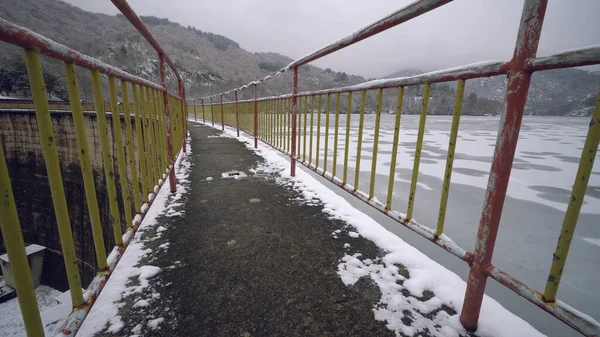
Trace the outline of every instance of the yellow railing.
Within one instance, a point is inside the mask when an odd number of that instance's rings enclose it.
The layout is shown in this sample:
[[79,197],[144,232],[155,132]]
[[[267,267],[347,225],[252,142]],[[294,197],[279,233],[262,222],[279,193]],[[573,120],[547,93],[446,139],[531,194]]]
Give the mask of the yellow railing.
[[[163,181],[170,175],[171,191],[174,191],[173,162],[185,141],[184,99],[174,94],[163,95],[167,87],[134,76],[77,52],[0,18],[0,39],[23,48],[33,101],[2,102],[0,109],[27,109],[34,110],[51,193],[72,303],[74,309],[60,333],[74,335],[96,298],[143,218]],[[86,291],[90,295],[84,298],[72,231],[60,162],[61,158],[56,144],[57,136],[51,118],[51,110],[69,110],[72,116],[96,258],[98,273]],[[13,191],[4,152],[0,145],[0,188],[2,201],[0,207],[0,227],[9,259],[16,292],[28,336],[43,336],[44,332],[36,299]],[[78,66],[90,72],[92,83],[93,107],[95,111],[110,214],[110,223],[102,224],[92,168],[83,111],[90,110],[90,105],[82,104],[77,74]],[[47,96],[40,57],[42,53],[63,61],[70,103],[49,103]],[[102,227],[112,227],[114,248],[107,258]],[[112,113],[112,129],[108,126],[107,111]],[[117,190],[121,191],[122,209],[118,205]],[[134,218],[131,206],[140,216]],[[121,127],[125,122],[125,133]],[[113,158],[113,147],[117,155]]]

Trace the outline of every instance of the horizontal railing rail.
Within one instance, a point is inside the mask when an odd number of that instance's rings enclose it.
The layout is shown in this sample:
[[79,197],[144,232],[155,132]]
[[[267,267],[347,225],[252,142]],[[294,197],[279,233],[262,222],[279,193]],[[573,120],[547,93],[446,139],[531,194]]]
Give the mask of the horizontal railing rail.
[[[186,117],[185,91],[179,73],[171,61],[125,1],[114,0],[115,4],[157,50],[160,63],[160,84],[143,79],[58,43],[38,34],[0,18],[0,40],[23,48],[32,99],[13,102],[0,101],[0,109],[29,109],[35,111],[38,133],[46,169],[73,309],[58,334],[62,336],[74,336],[111,274],[136,230],[141,223],[164,181],[169,177],[170,192],[175,192],[174,160],[180,150],[185,151]],[[98,272],[83,293],[62,174],[56,135],[49,110],[71,110],[77,149],[91,228]],[[2,192],[0,206],[0,226],[4,243],[12,268],[12,274],[27,336],[44,336],[44,331],[36,299],[16,204],[3,147],[0,145],[0,188]],[[110,223],[102,223],[98,203],[83,112],[93,108],[95,112],[106,190]],[[49,101],[44,81],[41,54],[63,62],[69,98],[68,102]],[[82,102],[77,74],[82,69],[90,72],[93,97],[93,103]],[[169,63],[179,82],[178,94],[168,92],[165,82],[165,63]],[[112,228],[114,247],[107,257],[102,225]],[[112,118],[112,133],[107,118],[108,112],[125,118]]]
[[[299,67],[446,4],[451,1],[422,0],[414,3],[382,19],[291,63],[275,73],[237,88],[206,97],[188,100],[189,109],[195,120],[231,126],[252,136],[256,148],[259,140],[290,156],[290,174],[294,177],[296,161],[319,174],[389,217],[468,263],[470,270],[461,316],[462,326],[471,331],[476,330],[487,278],[492,278],[586,336],[600,336],[600,323],[556,299],[556,295],[600,139],[600,92],[598,97],[582,152],[578,170],[544,292],[539,292],[492,265],[492,257],[532,73],[546,70],[600,64],[600,46],[593,46],[542,57],[535,57],[547,4],[547,0],[525,0],[513,56],[510,61],[489,61],[407,77],[370,81],[350,86],[312,91],[298,92],[298,77]],[[465,86],[467,80],[497,75],[508,75],[505,105],[500,124],[474,252],[464,249],[444,234],[445,219]],[[457,82],[437,224],[434,228],[418,223],[413,216],[425,126],[432,83]],[[421,104],[416,145],[406,211],[401,213],[392,203],[401,117],[404,110],[404,89],[422,85]],[[382,93],[384,89],[397,89],[393,141],[389,146],[392,158],[387,176],[388,183],[385,203],[374,197],[374,188],[377,177],[377,155],[381,148],[379,141],[382,107]],[[367,95],[371,90],[376,92],[375,126],[373,144],[371,149],[371,167],[368,191],[359,190],[365,108]],[[257,97],[257,87],[262,83],[289,71],[293,71],[293,93],[267,97]],[[351,121],[355,92],[360,94],[357,147],[355,154],[354,181],[349,181],[349,152]],[[243,90],[254,90],[254,99],[238,100],[238,94]],[[340,125],[340,114],[346,114],[345,125]],[[333,144],[330,144],[330,125],[333,125]],[[343,164],[338,163],[338,156],[343,160]],[[334,154],[329,158],[332,145]]]

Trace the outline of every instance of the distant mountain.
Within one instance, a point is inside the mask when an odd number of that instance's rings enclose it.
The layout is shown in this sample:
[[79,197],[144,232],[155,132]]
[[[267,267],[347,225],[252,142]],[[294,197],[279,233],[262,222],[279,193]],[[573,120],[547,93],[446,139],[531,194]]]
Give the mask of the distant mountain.
[[[158,63],[156,53],[127,20],[120,15],[114,16],[88,12],[59,0],[3,0],[0,9],[0,16],[19,25],[23,26],[76,50],[137,75],[154,81],[158,80]],[[163,18],[148,16],[142,19],[177,66],[186,84],[188,97],[198,97],[227,90],[265,76],[290,63],[293,59],[276,53],[252,53],[240,48],[239,44],[227,37],[201,30],[191,26],[185,27]],[[13,95],[28,95],[28,82],[23,72],[22,52],[19,48],[0,42],[0,95],[10,86]],[[300,68],[299,90],[315,90],[364,82],[363,77],[307,65]],[[65,98],[63,67],[61,63],[45,57],[42,64],[50,82],[55,82],[53,96]],[[292,92],[292,74],[286,74],[259,86],[260,95],[272,95]],[[89,76],[86,71],[79,71],[83,98],[91,99],[91,86]],[[248,98],[252,96],[251,89],[239,95]],[[174,78],[168,74],[169,83],[175,88]]]
[[[577,116],[591,116],[600,86],[600,71],[592,72],[573,68],[543,71],[534,73],[528,95],[528,99],[525,111],[525,115]],[[467,80],[465,90],[465,100],[476,101],[486,100],[485,108],[492,108],[491,114],[497,114],[497,105],[491,102],[503,103],[506,92],[507,76],[496,76],[492,77]],[[383,77],[388,78],[412,76],[424,73],[417,69],[404,69]],[[455,82],[448,85],[454,89]],[[465,111],[465,114],[472,114],[472,111]]]

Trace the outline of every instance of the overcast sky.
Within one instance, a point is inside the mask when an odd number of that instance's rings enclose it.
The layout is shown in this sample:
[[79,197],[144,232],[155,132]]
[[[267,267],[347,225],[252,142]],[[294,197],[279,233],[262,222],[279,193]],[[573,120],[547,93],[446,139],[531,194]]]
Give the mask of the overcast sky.
[[[457,0],[429,13],[315,62],[315,65],[370,77],[380,77],[404,68],[416,68],[429,71],[486,60],[507,60],[511,58],[523,4],[523,0]],[[138,15],[153,15],[203,30],[224,35],[238,42],[242,48],[252,52],[276,52],[294,58],[299,58],[384,16],[403,7],[413,1],[405,0],[215,0],[206,1],[192,0],[128,0]],[[538,55],[546,55],[567,49],[600,44],[600,0],[550,0],[544,24]],[[119,11],[107,0],[65,0],[87,11],[115,14]]]

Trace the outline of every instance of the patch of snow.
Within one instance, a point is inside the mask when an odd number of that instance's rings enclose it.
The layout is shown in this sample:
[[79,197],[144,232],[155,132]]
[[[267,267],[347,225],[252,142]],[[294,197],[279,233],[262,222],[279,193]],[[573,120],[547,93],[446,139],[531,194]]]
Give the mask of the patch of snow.
[[[46,335],[52,335],[56,333],[56,329],[60,326],[68,314],[71,310],[70,295],[67,303],[61,302],[57,298],[64,300],[63,294],[59,291],[45,285],[40,285],[35,290],[35,294]],[[21,312],[17,298],[14,298],[0,304],[0,335],[5,336],[26,336],[22,319]],[[0,283],[4,282],[0,278]]]
[[149,301],[142,299],[143,300],[138,300],[138,301],[134,303],[133,308],[142,307],[146,307],[150,305]]
[[147,325],[152,329],[155,330],[157,330],[159,325],[163,322],[164,322],[164,318],[160,317],[149,321]]

